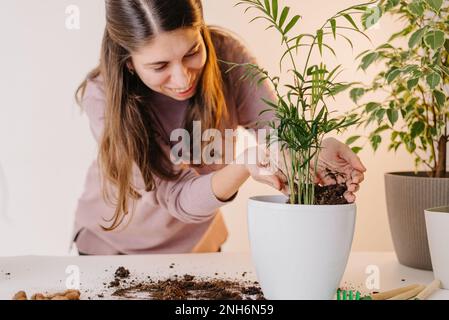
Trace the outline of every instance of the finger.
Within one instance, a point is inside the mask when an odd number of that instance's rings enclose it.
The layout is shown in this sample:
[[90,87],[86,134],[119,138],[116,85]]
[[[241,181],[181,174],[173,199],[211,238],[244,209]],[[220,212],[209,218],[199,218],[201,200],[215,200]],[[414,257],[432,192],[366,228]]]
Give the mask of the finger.
[[284,195],[289,196],[290,192],[289,194],[289,189],[287,184],[284,184],[281,190],[281,191]]
[[351,192],[352,193],[358,192],[360,188],[361,187],[357,184],[350,184],[347,189],[347,191]]
[[354,194],[352,192],[348,192],[348,191],[344,193],[344,195],[345,199],[349,202],[347,203],[354,203],[356,198]]
[[340,155],[340,157],[347,161],[353,168],[359,171],[364,172],[366,171],[366,169],[362,163],[359,157],[346,145],[344,145],[344,147]]
[[354,170],[351,174],[351,182],[354,183],[358,184],[364,181],[364,174],[362,172]]
[[288,180],[286,176],[281,171],[277,171],[275,174],[276,178],[277,176],[279,180],[284,184],[288,183]]
[[346,179],[345,175],[336,174],[338,175],[336,175],[338,185],[339,184],[343,184],[345,183],[347,179]]

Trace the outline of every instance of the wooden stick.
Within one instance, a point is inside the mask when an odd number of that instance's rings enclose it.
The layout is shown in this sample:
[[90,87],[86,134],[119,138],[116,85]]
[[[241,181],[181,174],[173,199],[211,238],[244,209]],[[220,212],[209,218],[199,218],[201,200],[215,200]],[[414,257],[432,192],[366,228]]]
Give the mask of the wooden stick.
[[415,297],[415,300],[425,300],[432,294],[437,290],[441,288],[441,281],[437,279],[431,283],[419,294]]
[[412,298],[416,296],[426,288],[426,286],[422,285],[420,285],[414,289],[410,290],[395,296],[389,299],[390,300],[407,300]]
[[393,297],[400,294],[416,288],[420,285],[417,284],[413,284],[402,288],[399,288],[384,292],[371,295],[372,300],[385,300]]

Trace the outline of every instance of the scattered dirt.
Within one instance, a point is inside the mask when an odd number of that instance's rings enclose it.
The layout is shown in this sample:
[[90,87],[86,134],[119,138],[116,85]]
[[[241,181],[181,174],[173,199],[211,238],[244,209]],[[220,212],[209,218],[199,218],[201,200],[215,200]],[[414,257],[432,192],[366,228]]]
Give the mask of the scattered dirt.
[[128,278],[130,274],[129,270],[124,268],[125,267],[120,267],[116,270],[115,275],[117,279],[117,277],[120,278]]
[[112,288],[119,287],[122,280],[125,284],[126,282],[125,278],[126,279],[129,278],[130,274],[129,270],[121,266],[115,272],[114,276],[115,276],[114,280],[109,283],[109,288]]
[[[130,284],[124,285],[124,282],[117,278],[117,271],[115,275],[114,285],[108,288],[121,286],[111,294],[112,296],[130,299],[178,300],[194,300],[198,299],[215,300],[265,300],[262,292],[257,282],[246,281],[243,283],[236,281],[207,278],[202,279],[188,274],[181,276],[175,275],[167,279],[154,281],[148,276],[148,280],[142,281],[135,279],[130,279]],[[126,275],[129,279],[129,270]],[[104,292],[100,295],[104,296]]]
[[[88,300],[101,299],[111,295],[115,297],[127,299],[168,300],[265,300],[261,289],[258,282],[217,279],[218,278],[200,278],[189,274],[181,275],[174,275],[169,278],[160,280],[152,280],[149,275],[141,279],[131,277],[130,271],[123,267],[119,267],[114,274],[114,280],[109,283],[103,281],[104,290],[94,293],[86,297]],[[81,293],[77,290],[65,290],[67,291],[51,294],[45,293],[37,293],[32,295],[30,300],[80,300]],[[20,291],[14,295],[13,300],[29,300],[25,291]],[[242,277],[246,276],[248,272],[242,272]],[[220,275],[215,272],[215,276]]]

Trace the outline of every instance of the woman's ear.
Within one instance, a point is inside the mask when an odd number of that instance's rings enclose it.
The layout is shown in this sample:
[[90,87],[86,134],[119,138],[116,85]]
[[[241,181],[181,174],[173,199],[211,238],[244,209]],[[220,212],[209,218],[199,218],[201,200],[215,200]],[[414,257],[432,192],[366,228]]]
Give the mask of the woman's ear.
[[130,73],[134,75],[135,73],[135,69],[131,60],[130,58],[126,63],[128,69]]

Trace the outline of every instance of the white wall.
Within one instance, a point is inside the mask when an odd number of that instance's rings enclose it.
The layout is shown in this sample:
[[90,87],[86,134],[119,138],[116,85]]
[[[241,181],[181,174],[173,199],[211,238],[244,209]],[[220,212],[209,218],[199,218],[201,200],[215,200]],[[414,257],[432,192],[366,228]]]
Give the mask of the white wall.
[[[89,70],[97,64],[104,23],[104,0],[79,0],[1,0],[0,5],[0,71],[1,104],[0,111],[0,170],[0,208],[10,219],[0,219],[0,255],[43,254],[67,254],[76,201],[81,193],[87,168],[96,154],[96,146],[89,130],[86,116],[80,114],[72,95],[80,81]],[[369,170],[362,188],[358,195],[359,214],[353,249],[358,250],[392,250],[385,207],[383,179],[383,173],[387,171],[412,169],[412,161],[402,150],[396,154],[387,153],[385,146],[374,156],[369,147],[360,154]],[[259,59],[260,64],[273,72],[277,72],[277,59],[280,53],[279,38],[272,31],[264,32],[260,23],[248,25],[249,17],[242,14],[242,8],[233,8],[235,1],[203,0],[208,23],[224,26],[239,33]],[[274,193],[271,189],[250,181],[241,190],[238,198],[224,209],[226,221],[231,233],[225,247],[227,251],[248,251],[246,227],[246,200],[250,195]],[[332,1],[328,0],[303,1],[283,0],[296,12],[300,13],[304,18],[298,27],[313,33],[326,17],[340,9],[357,2],[353,0]],[[358,36],[354,52],[342,45],[340,60],[347,70],[341,77],[347,80],[368,80],[367,76],[355,70],[354,58],[361,50],[373,46]],[[81,25],[79,30],[67,30],[65,9],[70,5],[75,5],[80,9]],[[388,33],[398,26],[389,21],[383,20],[379,28],[370,31],[374,46],[386,40]],[[340,110],[347,110],[353,105],[346,96],[336,100],[335,106]],[[338,62],[331,58],[329,64]],[[305,58],[300,56],[298,62]]]

